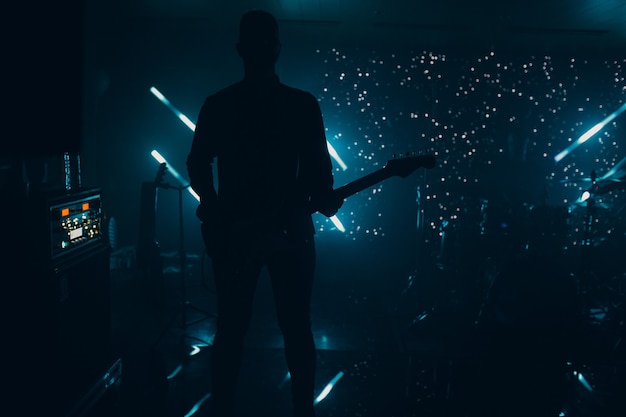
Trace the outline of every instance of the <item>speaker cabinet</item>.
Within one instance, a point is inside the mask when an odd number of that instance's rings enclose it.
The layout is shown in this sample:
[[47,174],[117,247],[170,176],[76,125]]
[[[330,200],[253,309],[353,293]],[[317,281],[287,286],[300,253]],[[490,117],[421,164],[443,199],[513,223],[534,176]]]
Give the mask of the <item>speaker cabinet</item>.
[[[43,353],[48,355],[49,379],[49,387],[54,396],[52,402],[57,404],[59,410],[71,410],[105,374],[112,363],[111,342],[111,315],[109,269],[109,248],[105,245],[100,245],[84,253],[78,253],[51,266],[48,277],[50,281],[50,328],[56,330],[54,350]],[[56,381],[66,381],[60,387]]]
[[42,263],[34,262],[16,277],[29,285],[21,288],[24,294],[13,294],[21,296],[22,303],[13,309],[19,309],[15,317],[18,330],[15,339],[11,339],[15,354],[13,365],[15,396],[9,399],[16,402],[13,407],[24,411],[21,415],[43,415],[65,417],[84,416],[115,383],[121,376],[121,362],[113,359],[112,350],[110,288],[109,275],[109,247],[104,244],[96,244],[85,250],[66,256],[54,263]]
[[[40,203],[48,200],[32,198],[24,202],[15,200],[8,204],[13,210],[4,217],[7,235],[3,237],[6,247],[4,264],[9,272],[3,275],[4,284],[2,314],[3,343],[8,364],[7,378],[10,382],[8,400],[2,402],[11,410],[19,410],[18,415],[73,417],[88,416],[87,409],[96,407],[96,402],[121,376],[121,362],[112,355],[111,295],[110,280],[110,247],[103,239],[90,242],[57,256],[50,250],[54,228],[51,228],[50,205]],[[72,229],[69,233],[73,236],[78,234]]]

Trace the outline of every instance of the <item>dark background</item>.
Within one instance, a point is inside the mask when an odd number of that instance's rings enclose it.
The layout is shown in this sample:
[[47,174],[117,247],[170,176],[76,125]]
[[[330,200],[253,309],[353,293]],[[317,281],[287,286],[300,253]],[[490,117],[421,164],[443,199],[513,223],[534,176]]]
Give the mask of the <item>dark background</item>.
[[[0,174],[4,246],[2,264],[12,271],[41,260],[31,250],[40,243],[29,231],[40,220],[16,215],[23,197],[34,187],[64,187],[63,153],[80,154],[82,186],[101,188],[105,226],[115,225],[114,251],[135,246],[140,235],[142,182],[153,181],[159,165],[149,153],[156,149],[186,178],[185,162],[193,132],[149,91],[154,85],[193,123],[205,97],[242,77],[241,64],[234,49],[240,13],[254,7],[266,8],[280,20],[283,50],[276,70],[284,83],[310,91],[320,100],[329,140],[347,166],[345,170],[334,162],[338,187],[382,167],[391,158],[413,152],[437,155],[437,165],[431,170],[420,169],[405,179],[393,178],[349,198],[337,216],[346,230],[341,232],[325,217],[316,214],[319,278],[313,305],[320,351],[333,351],[343,343],[364,350],[379,342],[368,335],[391,313],[418,314],[424,300],[427,307],[455,292],[459,298],[484,290],[471,287],[491,266],[489,257],[508,251],[507,245],[545,232],[556,239],[548,249],[564,251],[566,256],[531,271],[513,308],[551,299],[537,280],[554,271],[575,273],[579,282],[590,272],[600,298],[592,300],[621,316],[607,320],[611,343],[623,336],[624,246],[625,231],[623,186],[598,196],[592,233],[593,259],[580,259],[586,205],[577,202],[594,171],[601,178],[624,159],[626,115],[622,114],[558,163],[553,157],[626,102],[626,5],[624,1],[571,0],[511,2],[446,0],[434,2],[366,0],[279,0],[220,2],[200,1],[117,0],[63,3],[29,2],[4,6],[11,25],[3,25],[3,99]],[[155,236],[169,268],[180,245],[178,193],[171,189],[158,189]],[[30,275],[14,273],[5,321],[17,328],[12,341],[33,337],[30,319],[12,321],[16,310],[23,314],[27,291],[40,290]],[[203,249],[194,212],[197,203],[186,191],[183,195],[183,244],[197,265]],[[415,299],[399,296],[413,280],[424,279]],[[271,312],[270,293],[265,285],[257,302]],[[134,314],[138,295],[127,291],[122,296]],[[260,315],[260,340],[268,344],[266,315]],[[131,315],[138,328],[148,332],[150,319]],[[194,269],[192,279],[204,282],[206,272]],[[131,344],[137,335],[135,327],[121,342]],[[134,282],[141,297],[146,295],[144,282]],[[179,186],[176,178],[166,173],[165,182]],[[454,324],[439,328],[445,333],[457,331]],[[466,300],[472,314],[480,303]],[[533,213],[546,213],[527,223]],[[113,270],[114,286],[121,278]],[[623,171],[611,177],[621,181]],[[550,288],[563,297],[561,288]]]
[[[226,5],[190,1],[171,5],[166,2],[144,2],[92,4],[86,9],[84,134],[81,142],[84,182],[103,187],[108,215],[116,218],[121,242],[128,245],[136,242],[140,182],[151,180],[158,166],[149,152],[157,148],[185,178],[185,160],[193,132],[148,91],[151,86],[157,87],[177,109],[194,121],[204,97],[241,77],[240,63],[234,48],[239,13],[251,7],[266,7],[281,21],[283,52],[277,70],[285,83],[311,91],[320,100],[326,123],[328,139],[348,166],[346,171],[335,165],[338,186],[383,166],[394,155],[413,151],[437,154],[439,162],[435,170],[416,173],[406,180],[392,179],[349,200],[338,215],[348,231],[340,233],[323,217],[316,215],[321,239],[345,241],[344,249],[357,251],[361,243],[383,240],[399,262],[408,262],[416,241],[417,186],[421,186],[425,231],[437,240],[437,227],[460,210],[474,210],[480,198],[492,198],[492,206],[513,197],[516,204],[547,205],[577,210],[571,206],[587,183],[560,183],[564,180],[589,178],[592,169],[603,175],[622,158],[623,115],[557,165],[552,157],[624,103],[624,5],[619,2],[526,2],[522,4],[489,2],[440,2],[420,5],[413,2],[310,2],[304,1],[238,2]],[[178,246],[176,191],[160,190],[158,197],[157,236],[164,251]],[[195,199],[184,195],[185,232],[189,249],[202,252],[194,215]],[[613,215],[622,203],[619,192],[609,195]],[[177,185],[173,176],[165,179]]]
[[[618,115],[608,126],[557,164],[554,156],[624,103],[625,81],[626,4],[619,1],[436,2],[384,1],[308,1],[174,2],[130,1],[14,5],[7,11],[17,24],[3,39],[8,56],[2,152],[4,188],[20,182],[63,184],[63,152],[80,153],[83,187],[101,187],[105,220],[115,219],[117,248],[136,244],[139,232],[141,184],[154,179],[159,164],[149,154],[155,148],[186,178],[185,159],[191,145],[192,131],[149,91],[154,85],[193,123],[205,97],[243,76],[235,45],[239,15],[252,7],[264,7],[280,20],[283,48],[277,69],[283,82],[309,91],[320,100],[329,140],[347,166],[345,171],[335,162],[336,185],[342,185],[382,167],[391,158],[409,152],[435,154],[438,161],[434,170],[420,170],[405,179],[392,178],[349,199],[337,216],[347,230],[341,233],[323,216],[315,214],[319,241],[349,255],[373,248],[383,261],[371,259],[372,276],[385,275],[390,263],[410,272],[422,255],[439,252],[443,224],[477,232],[481,199],[489,201],[489,233],[500,234],[504,220],[504,205],[524,210],[543,205],[560,216],[555,222],[568,224],[565,246],[580,243],[584,208],[576,203],[594,170],[601,177],[626,156],[623,151],[624,115]],[[179,249],[178,196],[176,190],[157,190],[156,237],[163,253]],[[619,188],[600,197],[603,208],[594,227],[596,241],[618,248],[623,237],[623,193]],[[197,203],[191,195],[183,193],[184,244],[191,253],[203,253],[194,211]],[[166,173],[165,182],[181,185],[174,177]],[[610,263],[619,262],[607,254]]]
[[[588,178],[592,169],[602,175],[621,159],[622,120],[621,116],[558,165],[551,158],[622,104],[624,95],[623,56],[625,8],[623,2],[562,1],[513,3],[444,1],[431,4],[403,1],[332,2],[305,0],[225,3],[193,1],[171,3],[150,1],[69,3],[62,6],[12,6],[17,30],[4,39],[9,51],[9,78],[3,155],[20,158],[46,157],[51,181],[63,177],[59,154],[80,151],[83,185],[103,188],[107,216],[116,218],[120,245],[137,242],[140,183],[153,179],[157,166],[149,151],[156,149],[186,178],[184,163],[193,132],[148,91],[153,85],[193,122],[205,96],[241,77],[240,63],[234,49],[239,14],[252,7],[267,8],[281,21],[283,52],[277,71],[284,82],[310,91],[320,99],[330,140],[348,166],[345,172],[337,166],[336,179],[338,186],[380,167],[396,154],[411,151],[437,154],[440,162],[434,170],[402,180],[393,179],[348,200],[339,216],[348,231],[342,235],[320,216],[316,219],[326,238],[353,241],[387,238],[395,245],[412,244],[416,213],[416,186],[421,185],[428,231],[460,208],[459,198],[482,198],[521,186],[531,193],[519,200],[533,204],[567,205],[576,199],[585,182],[564,184],[558,181]],[[160,191],[158,198],[158,239],[164,249],[178,247],[176,191]],[[193,214],[195,199],[184,195],[185,230],[190,248],[202,251]],[[610,196],[611,204],[620,205],[619,195]]]

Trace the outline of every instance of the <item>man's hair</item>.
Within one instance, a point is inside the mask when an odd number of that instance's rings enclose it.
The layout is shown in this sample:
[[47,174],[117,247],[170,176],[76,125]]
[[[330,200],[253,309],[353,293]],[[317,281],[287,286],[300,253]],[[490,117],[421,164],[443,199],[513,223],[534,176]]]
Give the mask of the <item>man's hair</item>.
[[239,42],[243,43],[256,42],[260,40],[266,41],[270,40],[278,42],[279,36],[278,22],[272,14],[263,10],[254,9],[244,13],[240,19],[239,34]]

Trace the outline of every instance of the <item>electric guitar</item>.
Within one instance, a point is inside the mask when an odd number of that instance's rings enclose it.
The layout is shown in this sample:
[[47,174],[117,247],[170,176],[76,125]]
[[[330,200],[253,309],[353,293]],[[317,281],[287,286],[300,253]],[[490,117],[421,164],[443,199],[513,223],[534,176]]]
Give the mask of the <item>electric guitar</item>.
[[[207,248],[219,249],[224,243],[242,253],[256,253],[268,246],[267,238],[271,233],[273,223],[272,216],[267,215],[257,216],[252,215],[247,219],[228,224],[228,230],[225,234],[218,231],[215,227],[219,228],[224,226],[223,222],[217,221],[202,222],[202,235]],[[435,167],[436,159],[431,155],[413,155],[415,156],[400,157],[389,160],[384,167],[353,181],[334,190],[338,200],[342,200],[386,179],[395,176],[405,178],[421,167],[429,169]],[[313,201],[304,208],[312,214],[320,210]],[[275,217],[280,217],[283,213],[275,213]]]
[[[433,155],[415,155],[413,156],[400,157],[389,160],[384,167],[353,181],[334,190],[338,198],[345,199],[355,194],[384,180],[394,176],[405,178],[418,169],[422,167],[428,169],[433,168],[437,162]],[[312,213],[318,211],[313,206],[311,210]]]

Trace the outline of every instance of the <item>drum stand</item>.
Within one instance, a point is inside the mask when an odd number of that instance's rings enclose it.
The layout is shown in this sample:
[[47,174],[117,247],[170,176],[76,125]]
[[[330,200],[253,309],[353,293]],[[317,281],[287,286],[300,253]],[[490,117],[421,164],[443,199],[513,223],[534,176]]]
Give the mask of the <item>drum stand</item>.
[[583,224],[583,236],[581,242],[581,253],[579,279],[577,283],[579,297],[581,301],[583,311],[587,314],[590,307],[588,298],[591,285],[590,279],[593,273],[589,268],[592,263],[590,259],[593,246],[593,225],[595,209],[595,201],[592,195],[586,200],[585,217]]

